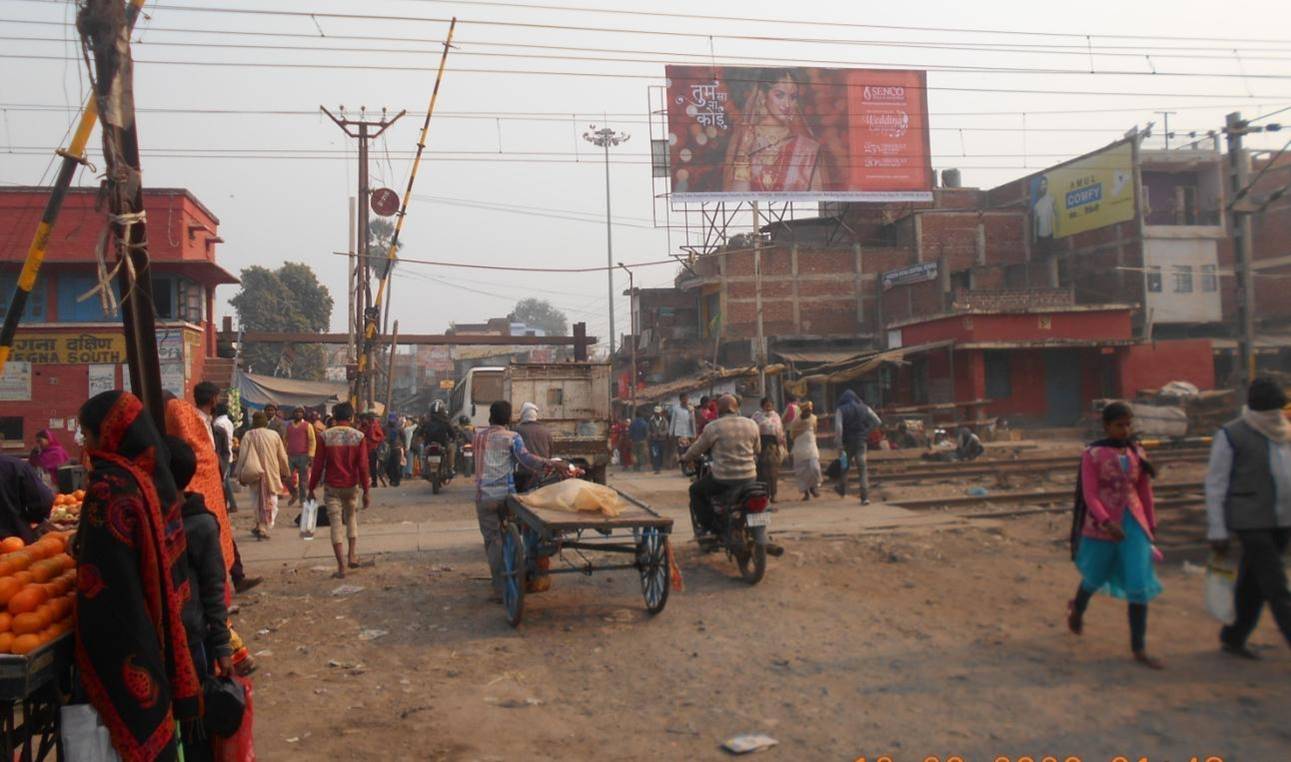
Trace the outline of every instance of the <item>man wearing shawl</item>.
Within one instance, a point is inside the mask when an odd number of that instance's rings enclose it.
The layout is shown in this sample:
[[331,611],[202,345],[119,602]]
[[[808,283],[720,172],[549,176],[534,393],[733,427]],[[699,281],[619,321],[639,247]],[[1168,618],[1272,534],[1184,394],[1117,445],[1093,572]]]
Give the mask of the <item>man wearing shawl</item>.
[[48,474],[51,484],[57,486],[58,482],[57,476],[58,468],[70,460],[70,456],[57,439],[52,430],[43,428],[36,436],[36,445],[31,451],[29,461],[32,466]]
[[1256,378],[1249,387],[1247,406],[1241,417],[1225,425],[1214,437],[1205,487],[1208,521],[1208,537],[1217,553],[1227,554],[1231,536],[1236,536],[1242,550],[1235,594],[1236,620],[1220,632],[1221,647],[1226,653],[1251,660],[1258,656],[1246,646],[1266,602],[1286,641],[1291,646],[1291,596],[1282,559],[1291,541],[1291,426],[1286,417],[1287,396],[1281,385],[1269,378]]
[[191,594],[182,563],[186,549],[179,496],[167,466],[167,454],[158,431],[137,397],[119,390],[98,394],[83,405],[79,417],[91,466],[77,537],[78,572],[76,609],[75,658],[83,688],[110,735],[114,749],[125,762],[177,759],[176,720],[193,729],[200,712],[200,686],[190,654],[181,615],[183,601]]

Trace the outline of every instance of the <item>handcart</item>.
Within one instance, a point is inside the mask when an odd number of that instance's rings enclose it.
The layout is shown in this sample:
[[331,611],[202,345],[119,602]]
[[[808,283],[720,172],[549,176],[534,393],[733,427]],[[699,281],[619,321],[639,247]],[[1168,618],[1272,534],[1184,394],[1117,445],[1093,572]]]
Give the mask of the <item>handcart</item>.
[[[635,570],[639,573],[646,610],[653,615],[663,610],[668,599],[673,567],[669,539],[674,520],[662,516],[634,497],[616,490],[631,506],[616,517],[527,507],[514,495],[508,497],[502,521],[502,547],[503,601],[509,623],[517,627],[523,615],[526,591],[531,582],[549,574],[581,573],[589,576],[596,571]],[[588,553],[630,555],[631,561],[623,563],[601,563]],[[541,569],[539,559],[548,559],[552,568]]]
[[59,714],[66,691],[70,689],[69,678],[73,647],[72,635],[67,633],[25,655],[0,654],[0,755],[3,759],[35,762],[56,756],[58,745]]

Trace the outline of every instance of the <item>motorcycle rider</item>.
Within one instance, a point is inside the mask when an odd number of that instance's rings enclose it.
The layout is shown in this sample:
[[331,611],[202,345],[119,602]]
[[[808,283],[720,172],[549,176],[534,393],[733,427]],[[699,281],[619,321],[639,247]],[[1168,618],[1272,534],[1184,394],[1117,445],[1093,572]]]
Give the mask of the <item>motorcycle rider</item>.
[[709,473],[693,482],[689,490],[691,505],[701,532],[711,534],[715,532],[712,498],[756,479],[756,460],[761,448],[759,429],[756,423],[738,413],[738,402],[734,396],[726,394],[717,401],[718,417],[706,425],[700,435],[681,457],[682,461],[693,461],[711,450],[712,465]]
[[[449,417],[446,405],[442,399],[431,402],[429,418],[418,433],[425,444],[436,443],[440,444],[445,462],[445,466],[451,473],[455,473],[456,440],[457,434]],[[427,479],[431,474],[426,474]]]

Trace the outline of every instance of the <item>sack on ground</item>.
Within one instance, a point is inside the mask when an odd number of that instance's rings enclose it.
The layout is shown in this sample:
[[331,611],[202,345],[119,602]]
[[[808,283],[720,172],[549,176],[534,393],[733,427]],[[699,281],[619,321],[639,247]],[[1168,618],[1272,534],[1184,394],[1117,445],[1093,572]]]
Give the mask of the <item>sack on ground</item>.
[[1207,611],[1224,625],[1232,625],[1236,620],[1235,595],[1236,569],[1232,559],[1224,555],[1212,554],[1207,564],[1204,595]]
[[112,747],[108,730],[102,724],[96,710],[89,704],[74,704],[60,707],[60,730],[62,758],[72,762],[120,762],[120,757]]
[[300,520],[300,532],[302,536],[308,536],[312,535],[316,528],[318,515],[318,504],[316,500],[308,499],[302,504],[302,512]]

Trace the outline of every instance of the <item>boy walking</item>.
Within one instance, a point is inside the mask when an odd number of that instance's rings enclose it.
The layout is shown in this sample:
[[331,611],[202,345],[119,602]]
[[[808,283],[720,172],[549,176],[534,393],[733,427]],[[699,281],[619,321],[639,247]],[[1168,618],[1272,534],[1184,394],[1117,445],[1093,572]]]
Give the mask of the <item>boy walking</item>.
[[354,413],[351,403],[342,402],[333,409],[334,425],[326,430],[316,442],[315,457],[309,479],[308,500],[315,500],[315,490],[321,480],[324,484],[324,503],[327,512],[331,539],[337,563],[335,578],[345,578],[347,560],[343,554],[343,542],[348,538],[348,565],[351,570],[371,565],[358,559],[356,549],[358,534],[358,492],[362,490],[362,506],[365,510],[370,504],[370,480],[368,451],[364,433],[350,426]]

